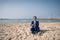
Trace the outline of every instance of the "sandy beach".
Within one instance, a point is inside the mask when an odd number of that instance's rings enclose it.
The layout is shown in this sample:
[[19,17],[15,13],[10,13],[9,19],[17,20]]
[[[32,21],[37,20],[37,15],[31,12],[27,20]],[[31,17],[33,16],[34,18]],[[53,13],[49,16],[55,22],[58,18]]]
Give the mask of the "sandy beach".
[[32,34],[30,30],[31,26],[30,27],[30,23],[0,23],[0,40],[60,40],[60,22],[43,22],[42,24],[41,22],[39,26],[42,31],[41,35],[39,35],[39,33],[35,35]]

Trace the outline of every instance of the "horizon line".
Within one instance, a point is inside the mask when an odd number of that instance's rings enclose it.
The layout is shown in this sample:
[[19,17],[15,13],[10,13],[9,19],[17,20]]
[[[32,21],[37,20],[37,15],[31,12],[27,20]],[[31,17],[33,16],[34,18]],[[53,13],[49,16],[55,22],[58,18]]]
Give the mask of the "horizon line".
[[[38,20],[60,20],[60,18],[38,18]],[[18,20],[16,19],[6,18],[0,18],[0,20]],[[25,20],[23,19],[28,20],[32,20],[32,18],[22,18],[18,19],[19,20]]]

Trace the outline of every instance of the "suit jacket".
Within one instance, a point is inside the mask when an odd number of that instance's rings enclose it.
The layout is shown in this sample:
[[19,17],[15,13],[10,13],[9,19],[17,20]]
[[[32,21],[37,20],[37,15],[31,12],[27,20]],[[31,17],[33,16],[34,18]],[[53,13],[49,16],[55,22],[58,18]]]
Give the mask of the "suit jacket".
[[[39,27],[39,21],[36,21],[36,24],[35,24],[36,26],[35,27]],[[31,24],[34,24],[34,21],[31,22]],[[34,26],[33,26],[34,27]]]

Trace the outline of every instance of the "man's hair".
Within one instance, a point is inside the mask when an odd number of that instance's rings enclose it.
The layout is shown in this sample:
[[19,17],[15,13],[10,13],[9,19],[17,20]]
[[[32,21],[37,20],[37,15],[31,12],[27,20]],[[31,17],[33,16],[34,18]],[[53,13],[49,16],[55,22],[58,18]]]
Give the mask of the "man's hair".
[[36,16],[33,17],[38,18]]

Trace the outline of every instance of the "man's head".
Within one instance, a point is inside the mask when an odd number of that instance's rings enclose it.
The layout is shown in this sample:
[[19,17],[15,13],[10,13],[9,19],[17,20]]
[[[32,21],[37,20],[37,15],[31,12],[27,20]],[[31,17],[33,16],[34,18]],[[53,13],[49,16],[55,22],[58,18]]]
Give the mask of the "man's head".
[[35,16],[33,16],[33,20],[36,21],[37,19],[37,17]]

